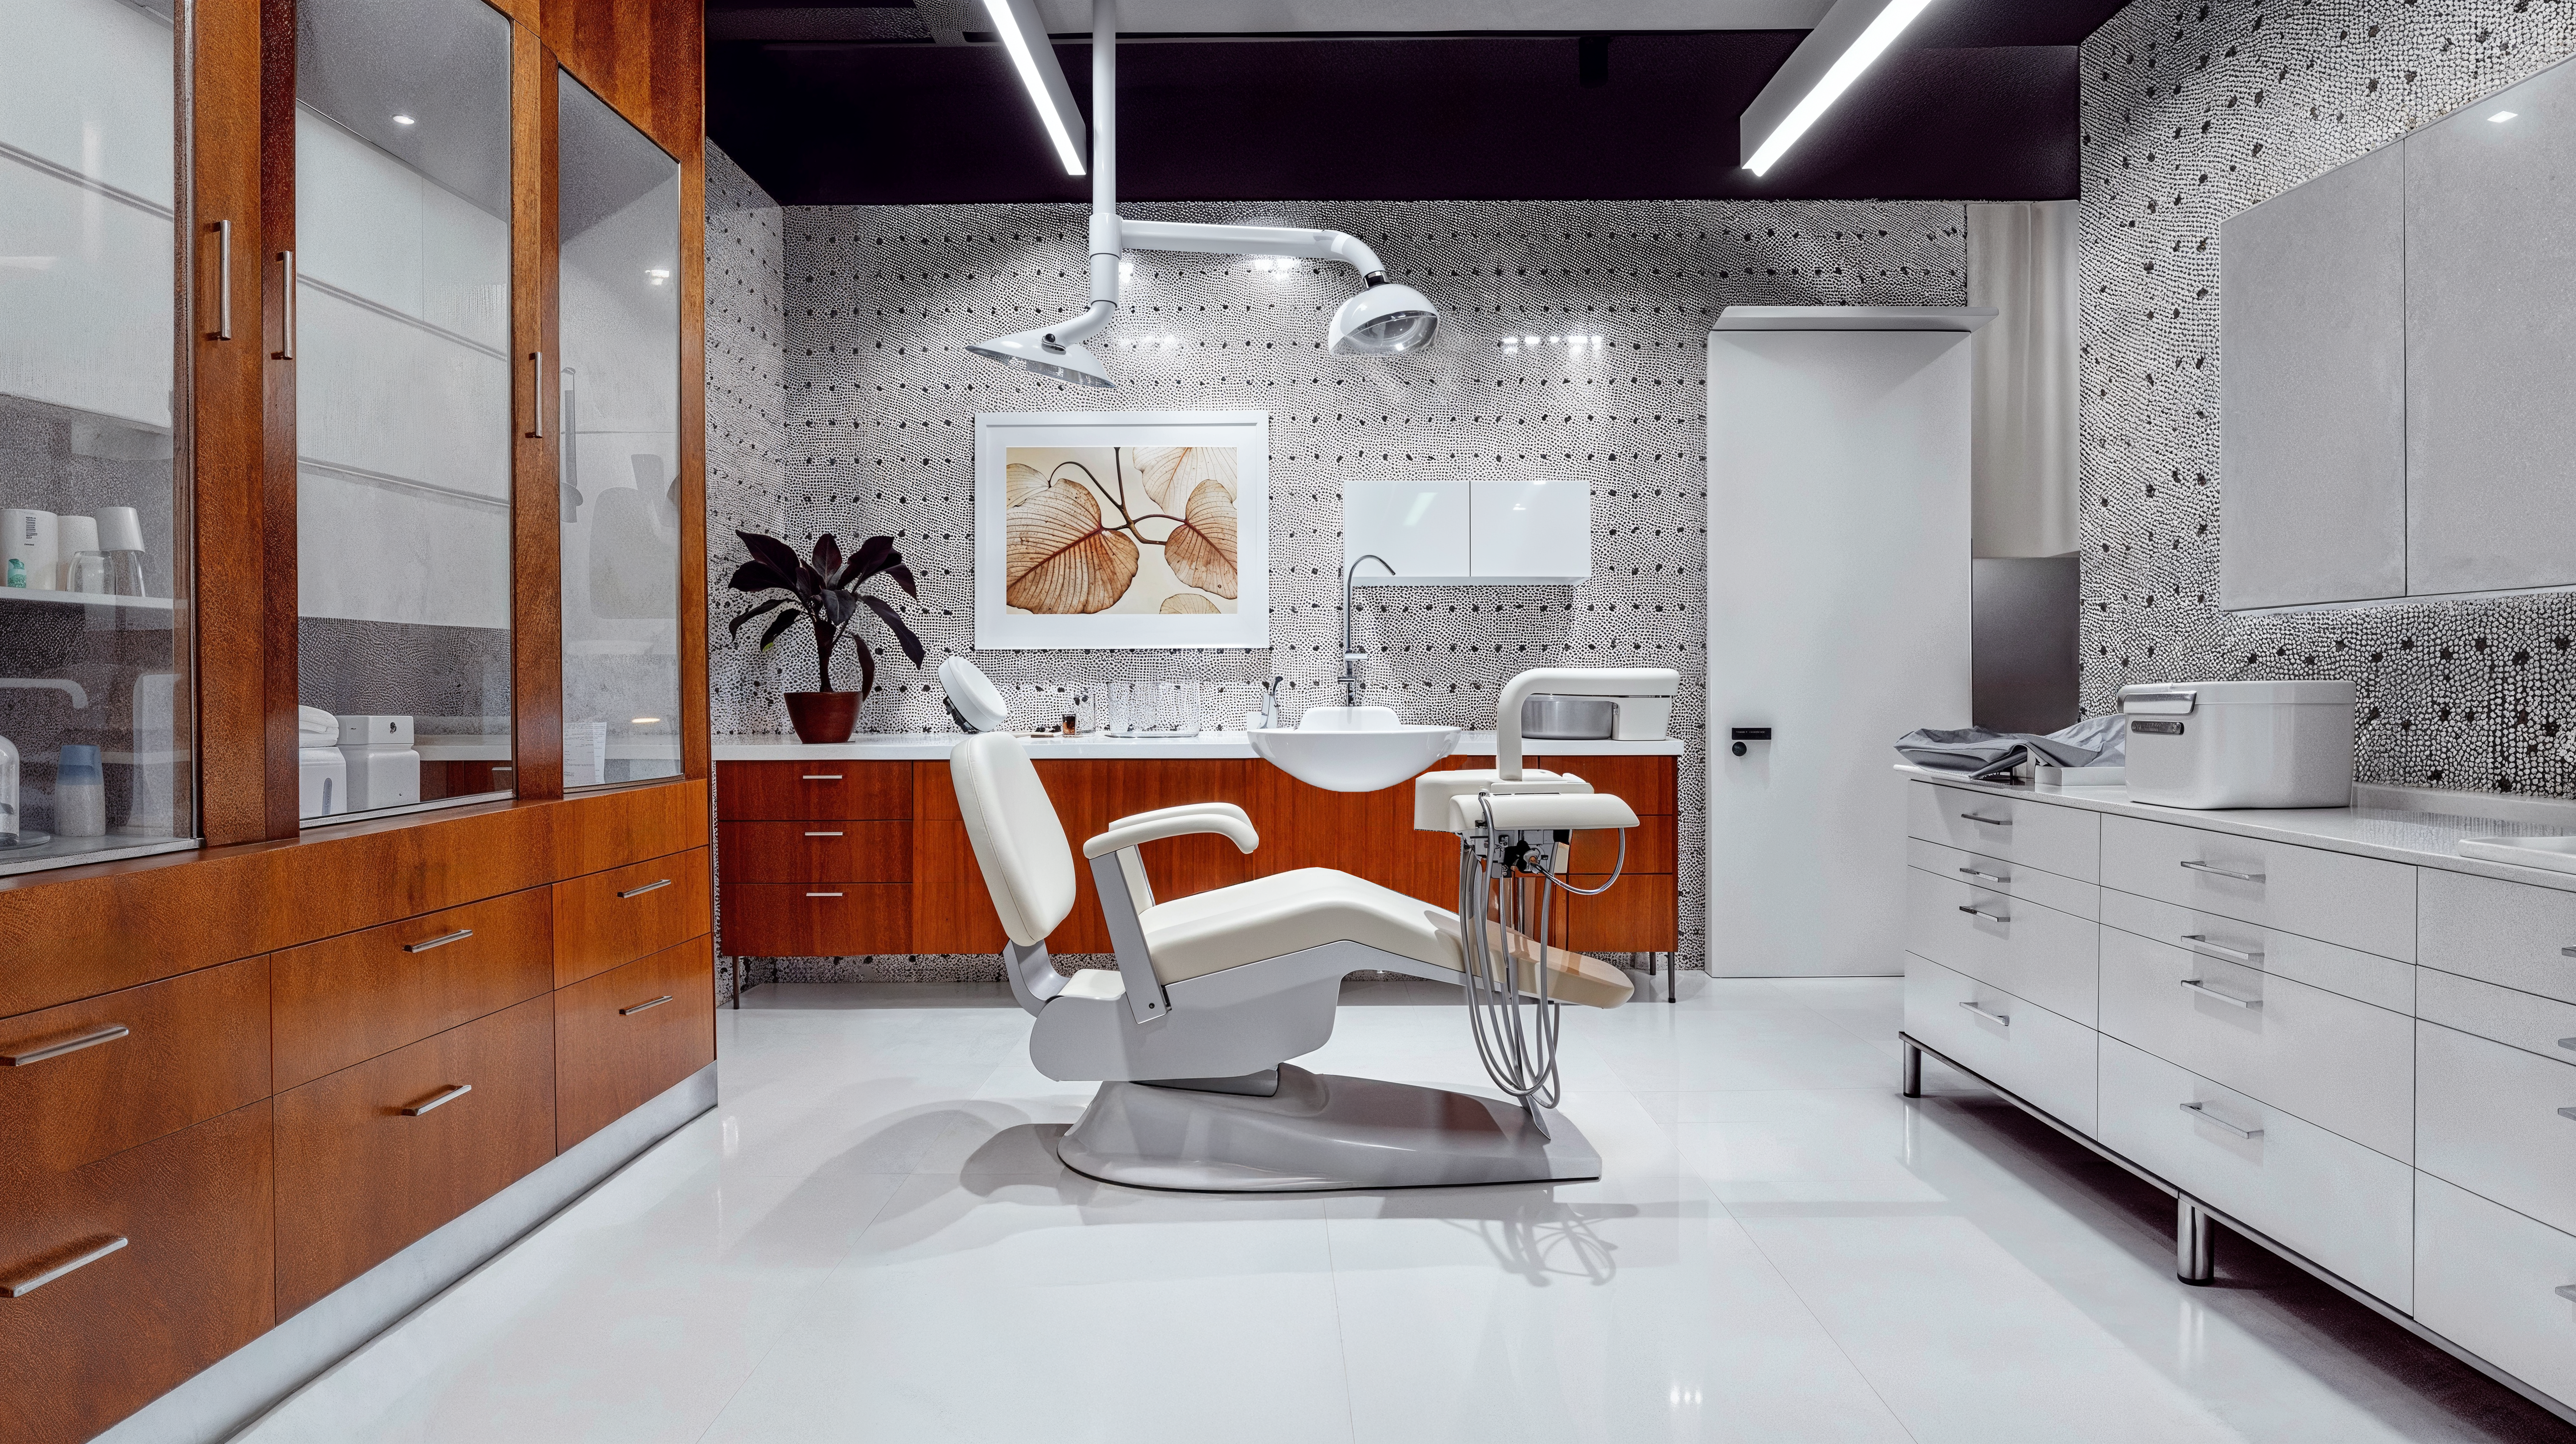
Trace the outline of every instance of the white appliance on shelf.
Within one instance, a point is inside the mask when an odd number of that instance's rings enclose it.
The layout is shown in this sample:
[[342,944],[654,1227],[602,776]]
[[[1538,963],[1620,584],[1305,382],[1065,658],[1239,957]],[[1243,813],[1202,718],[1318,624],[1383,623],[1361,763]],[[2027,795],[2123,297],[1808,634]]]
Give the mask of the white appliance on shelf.
[[1709,339],[1708,932],[1712,974],[1744,976],[1894,975],[1903,971],[1904,791],[1891,743],[1912,728],[1971,724],[1970,527],[1971,333],[1995,314],[1988,308],[1726,307]]
[[2186,809],[2345,807],[2352,801],[2355,687],[2351,679],[2298,679],[2131,684],[2120,689],[2121,710],[2127,717],[2126,785],[2133,801]]
[[1450,584],[1574,584],[1590,578],[1592,525],[1589,486],[1576,480],[1535,478],[1508,480],[1354,481],[1345,487],[1344,567],[1366,554],[1382,556],[1397,575],[1370,573],[1355,578],[1355,586]]
[[421,799],[421,757],[415,747],[413,717],[399,714],[339,715],[338,749],[346,763],[347,811],[369,811],[418,803]]

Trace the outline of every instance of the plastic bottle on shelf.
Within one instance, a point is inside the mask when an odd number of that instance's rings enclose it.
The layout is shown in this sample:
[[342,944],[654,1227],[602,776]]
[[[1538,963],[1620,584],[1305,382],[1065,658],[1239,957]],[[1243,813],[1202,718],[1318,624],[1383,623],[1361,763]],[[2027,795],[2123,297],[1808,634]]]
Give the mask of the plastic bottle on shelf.
[[62,837],[101,837],[106,833],[105,792],[99,747],[87,744],[65,744],[60,749],[54,793],[55,833]]

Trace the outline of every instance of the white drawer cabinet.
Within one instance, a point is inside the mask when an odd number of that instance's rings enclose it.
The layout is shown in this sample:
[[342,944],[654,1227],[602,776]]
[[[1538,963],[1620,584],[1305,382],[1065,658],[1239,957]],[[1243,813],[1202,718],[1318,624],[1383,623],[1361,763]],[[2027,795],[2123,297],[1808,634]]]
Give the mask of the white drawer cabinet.
[[2101,1031],[2227,1087],[2400,1160],[2411,1158],[2414,1142],[2414,1019],[2250,967],[2106,928],[2101,941]]
[[2400,1013],[2413,1013],[2416,1001],[2416,965],[2215,914],[2118,891],[2103,892],[2100,915],[2105,927],[2259,966],[2269,975],[2288,978]]
[[2084,882],[2099,881],[2099,818],[2093,813],[2024,797],[2014,797],[1917,781],[1908,787],[1909,836],[2030,866]]
[[2576,1116],[2576,1067],[2433,1024],[2424,1023],[2418,1033],[2419,1168],[2562,1229],[2576,1230]]
[[1919,957],[1908,956],[1904,992],[1906,1031],[1941,1053],[2084,1133],[2093,1131],[2097,1032],[2037,1005]]
[[2098,1136],[2102,1143],[2181,1187],[2187,1194],[2239,1219],[2404,1312],[2412,1303],[2412,1170],[2406,1164],[2106,1036],[2099,1043]]
[[2418,1016],[2435,1023],[2547,1057],[2576,1062],[2576,1005],[2428,969],[2420,978]]
[[1999,891],[1911,868],[1907,872],[1907,950],[2089,1026],[2096,1015],[2098,926],[2092,921]]
[[2037,903],[2088,921],[2098,918],[2102,892],[2097,885],[2004,858],[1971,852],[1943,844],[1909,838],[1906,845],[1908,866],[1941,877]]
[[2558,1290],[2576,1287],[2576,1238],[2424,1173],[2417,1174],[2416,1320],[2534,1387],[2565,1400],[2576,1400],[2576,1301]]
[[2415,869],[2404,864],[2142,819],[2114,816],[2101,819],[2102,886],[2199,911],[2314,938],[2403,961],[2413,961],[2416,947]]
[[2419,961],[2429,967],[2576,1004],[2576,928],[2576,892],[2427,869],[2418,884],[2421,918]]

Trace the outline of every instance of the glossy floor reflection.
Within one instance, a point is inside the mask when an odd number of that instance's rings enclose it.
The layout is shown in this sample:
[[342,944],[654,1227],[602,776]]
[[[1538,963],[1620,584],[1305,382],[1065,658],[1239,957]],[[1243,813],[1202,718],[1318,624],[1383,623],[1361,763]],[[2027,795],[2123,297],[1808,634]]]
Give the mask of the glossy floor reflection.
[[[2221,1244],[2221,1287],[2174,1283],[2167,1200],[1936,1066],[1918,1103],[1896,1098],[1898,994],[1893,980],[1691,980],[1681,1003],[1568,1014],[1567,1108],[1605,1155],[1598,1184],[1258,1198],[1153,1194],[1095,1184],[1060,1169],[1050,1146],[1090,1093],[1041,1078],[1025,1061],[1026,1020],[994,987],[772,985],[720,1018],[724,1103],[281,1408],[244,1438],[256,1441],[761,1441],[1496,1444],[1506,1441],[2199,1441],[2562,1440],[2570,1433],[2543,1413],[2250,1246]],[[1351,984],[1335,1039],[1308,1066],[1448,1086],[1482,1085],[1455,992],[1411,984]]]

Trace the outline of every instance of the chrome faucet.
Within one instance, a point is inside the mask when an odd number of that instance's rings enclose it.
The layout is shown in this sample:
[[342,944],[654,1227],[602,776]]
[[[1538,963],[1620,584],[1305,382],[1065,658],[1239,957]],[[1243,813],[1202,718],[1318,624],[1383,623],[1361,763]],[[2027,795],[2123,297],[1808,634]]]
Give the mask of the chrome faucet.
[[1345,571],[1342,598],[1343,625],[1342,648],[1343,671],[1340,680],[1344,688],[1347,706],[1355,708],[1360,705],[1360,683],[1356,666],[1363,655],[1354,650],[1351,635],[1352,590],[1358,565],[1368,561],[1377,561],[1391,577],[1399,574],[1382,556],[1366,554],[1353,560]]

